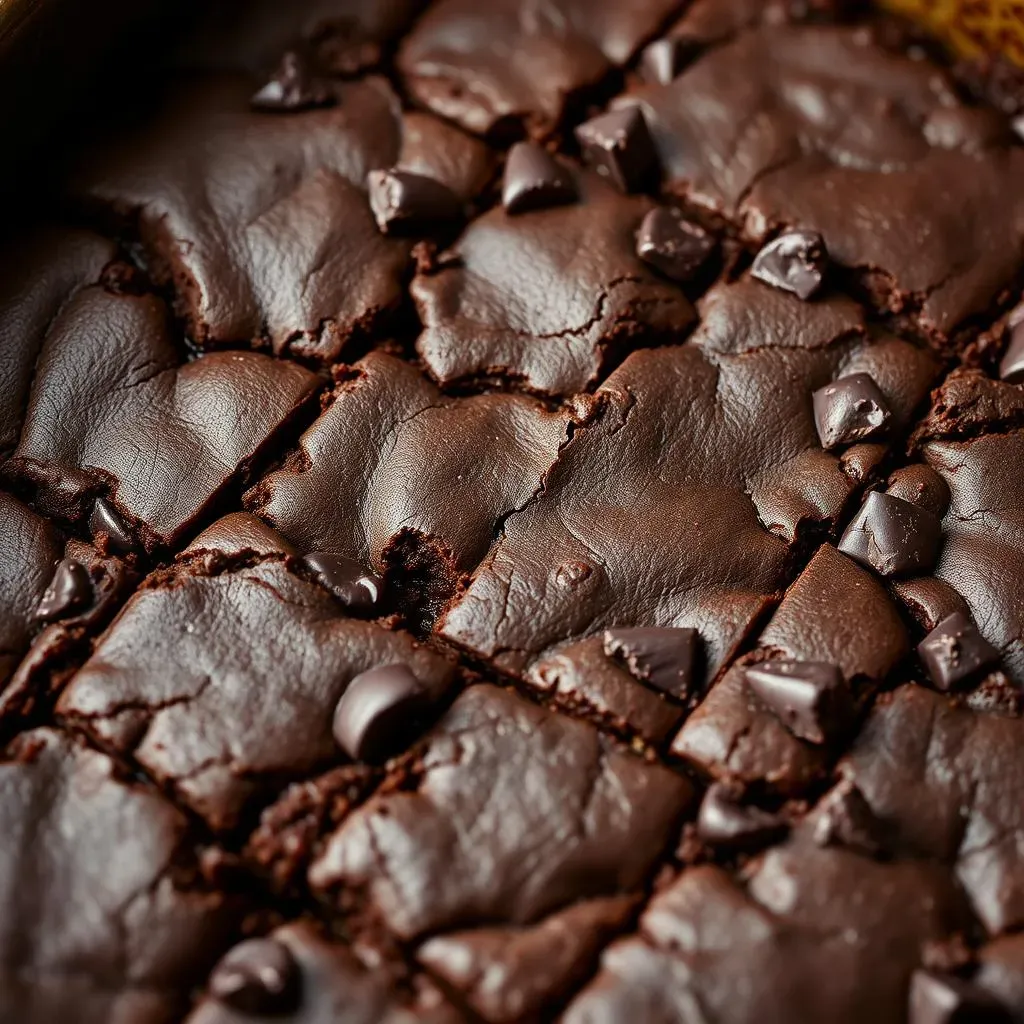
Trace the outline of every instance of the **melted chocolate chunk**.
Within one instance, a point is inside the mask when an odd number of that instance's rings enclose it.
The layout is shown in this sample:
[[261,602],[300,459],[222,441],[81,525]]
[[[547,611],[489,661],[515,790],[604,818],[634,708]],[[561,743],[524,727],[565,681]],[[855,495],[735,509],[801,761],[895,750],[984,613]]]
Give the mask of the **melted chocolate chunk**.
[[579,196],[571,173],[540,146],[529,142],[521,142],[514,145],[507,156],[502,193],[502,203],[507,213],[516,214],[574,202]]
[[944,618],[919,644],[917,650],[935,686],[945,692],[949,691],[977,676],[983,670],[994,667],[999,661],[1000,654],[981,634],[968,616],[958,611]]
[[790,292],[806,302],[821,288],[827,263],[827,254],[821,236],[815,232],[803,231],[789,231],[767,243],[757,254],[751,268],[752,276],[769,285]]
[[694,56],[694,47],[684,39],[677,36],[668,36],[648,44],[641,53],[639,67],[641,74],[646,82],[664,84],[670,82],[679,75]]
[[457,196],[445,184],[424,175],[394,169],[371,171],[368,177],[370,205],[379,228],[385,235],[423,235],[457,226],[463,217],[461,204]]
[[641,224],[637,234],[636,252],[639,257],[671,279],[682,282],[688,281],[700,270],[716,247],[716,241],[708,232],[684,219],[679,213],[669,208],[658,207],[647,214]]
[[210,977],[209,990],[214,998],[244,1013],[270,1016],[288,1012],[295,1008],[300,997],[298,970],[290,951],[280,943],[271,938],[259,938],[246,941],[230,950],[216,966]]
[[849,690],[837,666],[829,663],[776,660],[757,663],[746,668],[746,680],[753,693],[774,712],[793,734],[812,743],[822,744],[835,738],[848,726],[852,717],[852,703]]
[[695,661],[699,640],[696,630],[691,628],[663,628],[636,627],[632,628],[613,628],[605,630],[603,636],[604,650],[607,656],[622,659],[634,677],[680,700],[686,700],[693,693]]
[[841,378],[814,392],[813,399],[816,426],[823,446],[826,450],[866,440],[883,433],[891,418],[891,412],[881,389],[867,373],[856,373]]
[[700,806],[697,819],[697,832],[701,839],[713,846],[746,851],[769,845],[785,835],[789,826],[784,818],[738,800],[728,785],[714,782],[709,788]]
[[1024,383],[1024,306],[1019,306],[1008,317],[1007,328],[1008,340],[1007,345],[999,364],[999,374],[1001,379],[1012,384],[1019,384]]
[[843,779],[822,799],[812,814],[812,834],[815,842],[822,846],[838,845],[868,856],[877,856],[882,849],[881,826],[862,793],[850,779]]
[[657,159],[650,133],[641,110],[636,107],[628,107],[600,115],[578,126],[574,131],[587,163],[624,193],[642,191],[651,181],[656,171]]
[[955,976],[940,975],[924,970],[916,970],[911,977],[909,999],[909,1024],[1010,1024],[1012,1019],[1007,1011],[989,993]]
[[942,540],[942,525],[938,517],[927,509],[889,494],[872,491],[844,532],[839,544],[839,550],[885,577],[926,573],[935,566]]
[[396,663],[369,670],[355,677],[339,701],[333,717],[333,734],[340,747],[354,760],[379,761],[402,748],[408,740],[413,722],[426,707],[429,698],[425,688],[406,664]]
[[36,609],[35,616],[42,621],[56,620],[87,605],[93,598],[92,580],[87,569],[79,562],[70,558],[65,558],[60,562]]
[[384,578],[374,572],[365,570],[357,560],[327,552],[313,552],[303,558],[305,563],[314,573],[319,581],[333,594],[350,613],[358,615],[368,615],[379,609],[383,599]]

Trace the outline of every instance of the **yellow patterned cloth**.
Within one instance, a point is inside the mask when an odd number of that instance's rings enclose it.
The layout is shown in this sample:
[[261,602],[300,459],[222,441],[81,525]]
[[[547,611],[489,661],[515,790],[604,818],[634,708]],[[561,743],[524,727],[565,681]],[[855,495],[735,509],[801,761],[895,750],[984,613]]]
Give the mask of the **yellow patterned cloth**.
[[908,16],[927,26],[965,56],[972,56],[984,53],[1000,52],[1024,68],[1024,0],[883,0],[883,6]]

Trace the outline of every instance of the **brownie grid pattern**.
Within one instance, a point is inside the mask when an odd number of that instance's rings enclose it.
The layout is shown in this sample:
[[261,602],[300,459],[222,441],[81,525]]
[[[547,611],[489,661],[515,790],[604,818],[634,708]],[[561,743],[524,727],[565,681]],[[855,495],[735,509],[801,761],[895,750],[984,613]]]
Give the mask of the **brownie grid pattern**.
[[[1024,152],[1002,113],[967,98],[955,78],[884,23],[840,3],[763,5],[736,0],[468,4],[314,0],[221,11],[180,49],[149,120],[69,170],[63,204],[75,217],[8,240],[0,262],[0,800],[0,1022],[488,1022],[675,1022],[1024,1020],[1024,597],[1024,404],[1016,312],[1024,266]],[[601,173],[573,130],[601,111],[642,111],[662,181],[627,193]],[[465,217],[385,231],[373,171],[421,175],[447,188]],[[819,233],[830,257],[806,299],[750,267],[763,243],[792,227]],[[856,375],[869,378],[885,423],[823,444],[812,396]],[[501,178],[514,139],[547,146],[561,196],[514,212]],[[636,246],[652,212],[669,206],[687,220],[701,256],[680,282]],[[941,524],[941,547],[907,570],[927,524]],[[941,625],[931,661],[914,649]]]

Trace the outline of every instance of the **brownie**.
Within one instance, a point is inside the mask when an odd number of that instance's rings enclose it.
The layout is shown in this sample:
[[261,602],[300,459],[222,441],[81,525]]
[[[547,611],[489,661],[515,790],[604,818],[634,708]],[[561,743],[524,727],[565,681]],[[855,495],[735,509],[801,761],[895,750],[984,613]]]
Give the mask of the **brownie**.
[[457,1024],[466,1020],[428,979],[418,976],[408,979],[397,965],[366,964],[360,960],[357,951],[322,934],[311,921],[297,921],[279,927],[266,937],[248,940],[228,951],[211,975],[208,991],[187,1019],[185,1024],[241,1024],[271,1019],[292,1024]]
[[5,839],[0,852],[0,887],[5,913],[0,939],[0,1019],[28,1024],[47,1024],[60,1018],[88,1024],[127,1020],[148,1024],[177,1021],[191,986],[201,981],[212,962],[232,940],[240,908],[237,898],[198,885],[187,817],[156,793],[129,780],[111,759],[50,728],[22,733],[4,752],[0,770],[0,821]]
[[564,1013],[565,1024],[599,1024],[638,1019],[654,1024],[701,1019],[771,1022],[826,1020],[853,1024],[868,1020],[901,1024],[906,1020],[907,989],[912,971],[919,965],[922,944],[942,938],[965,920],[954,884],[937,866],[922,862],[879,863],[847,850],[821,847],[800,837],[765,854],[741,885],[719,866],[707,865],[687,870],[653,899],[641,918],[637,934],[614,943],[603,953],[601,970]]
[[780,25],[755,28],[704,54],[668,84],[652,84],[617,101],[641,106],[655,141],[669,191],[704,209],[734,221],[746,238],[757,245],[778,228],[795,226],[820,232],[833,259],[859,276],[867,292],[883,310],[913,314],[921,328],[941,341],[967,318],[981,314],[1018,273],[1024,216],[1019,188],[1024,152],[1010,144],[1005,119],[988,108],[967,106],[958,99],[952,80],[929,62],[893,54],[875,45],[870,32],[858,27]]
[[166,47],[142,43],[153,74],[129,76],[112,64],[107,91],[35,159],[41,181],[13,187],[0,254],[0,1024],[86,1024],[457,1024],[999,1023],[1024,1018],[1024,754],[1024,300],[1024,135],[982,86],[895,17],[850,0],[432,0],[213,0]]
[[219,352],[188,361],[177,342],[166,305],[157,295],[130,293],[96,285],[77,291],[51,320],[38,323],[43,332],[29,337],[34,357],[34,369],[17,445],[3,472],[20,484],[34,489],[36,502],[47,513],[77,522],[87,520],[94,535],[104,534],[125,551],[171,545],[179,541],[247,464],[259,456],[315,392],[318,382],[310,371],[251,352]]
[[354,365],[335,389],[329,406],[302,437],[297,454],[258,484],[248,497],[251,507],[304,552],[328,551],[358,560],[381,573],[392,563],[399,575],[414,555],[434,561],[442,582],[473,571],[486,554],[496,528],[510,513],[531,501],[568,438],[572,421],[567,413],[546,411],[537,401],[518,395],[499,393],[454,398],[445,395],[412,365],[377,351]]
[[402,784],[379,793],[352,813],[327,840],[308,877],[313,890],[335,906],[354,899],[366,903],[361,912],[382,921],[391,933],[406,942],[448,931],[496,922],[528,926],[575,900],[639,891],[696,795],[691,782],[660,765],[649,764],[587,724],[547,711],[495,686],[478,684],[464,691],[400,772],[407,777]]
[[[201,539],[174,569],[151,575],[97,642],[93,654],[67,686],[56,707],[61,719],[86,731],[101,746],[129,758],[173,792],[176,799],[216,830],[232,829],[243,812],[285,782],[344,758],[331,729],[335,709],[353,678],[379,665],[406,664],[436,701],[442,699],[455,680],[451,659],[418,645],[411,636],[381,624],[346,617],[345,610],[325,587],[290,570],[287,556],[254,553],[246,534],[232,553],[233,529],[213,530],[213,541]],[[226,562],[209,564],[218,547],[227,548]]]
[[490,160],[482,146],[454,129],[424,115],[404,115],[397,96],[384,79],[376,77],[329,85],[329,105],[310,109],[263,111],[249,105],[262,82],[244,74],[217,74],[181,82],[145,129],[102,151],[78,173],[73,191],[80,202],[136,224],[156,278],[173,286],[192,339],[202,345],[265,341],[277,353],[288,352],[312,361],[334,361],[350,338],[373,331],[401,304],[412,243],[383,235],[376,226],[367,195],[368,172],[397,165],[437,179],[465,200],[475,197],[490,175]]
[[627,344],[678,339],[695,318],[691,304],[682,292],[637,257],[635,235],[652,203],[648,198],[624,196],[592,172],[573,172],[579,199],[566,204],[515,215],[498,206],[472,222],[436,267],[419,273],[410,288],[424,327],[416,346],[427,368],[443,385],[481,378],[511,378],[536,391],[558,394],[584,390],[595,382],[609,360]]
[[700,303],[701,325],[686,345],[633,352],[596,392],[600,413],[565,446],[538,499],[505,520],[503,533],[463,594],[441,620],[441,635],[508,671],[520,672],[553,644],[611,626],[689,626],[701,633],[705,679],[711,681],[784,586],[792,561],[817,530],[830,528],[886,452],[884,439],[855,443],[841,450],[823,451],[813,418],[811,392],[855,371],[870,374],[886,394],[896,424],[905,424],[931,384],[938,367],[925,351],[891,336],[869,334],[858,306],[836,295],[808,303],[747,277],[735,283],[716,285]]
[[464,0],[438,0],[422,16],[399,49],[397,62],[406,88],[419,103],[475,132],[489,134],[525,131],[534,136],[545,136],[558,127],[566,108],[580,92],[598,84],[611,69],[626,64],[641,44],[655,33],[679,6],[674,0],[596,0],[562,0],[539,6],[511,0],[495,0],[483,5]]

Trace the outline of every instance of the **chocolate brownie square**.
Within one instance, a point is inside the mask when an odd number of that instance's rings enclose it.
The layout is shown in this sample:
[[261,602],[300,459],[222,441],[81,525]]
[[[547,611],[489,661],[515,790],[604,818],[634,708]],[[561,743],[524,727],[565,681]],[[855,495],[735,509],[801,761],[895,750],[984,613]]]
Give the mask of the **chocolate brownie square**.
[[195,837],[185,816],[154,791],[132,781],[110,758],[51,728],[22,733],[4,751],[0,765],[0,900],[4,908],[0,940],[0,1020],[30,1024],[48,1024],[61,1019],[87,1024],[129,1020],[145,1024],[172,1024],[184,1009],[190,987],[201,982],[214,959],[232,941],[243,906],[237,897],[203,887],[194,858]]
[[333,731],[334,711],[354,678],[376,667],[402,665],[417,679],[432,702],[442,700],[456,678],[452,659],[417,644],[411,636],[380,623],[349,618],[331,592],[297,568],[281,543],[276,553],[253,550],[253,531],[238,537],[238,519],[222,528],[214,527],[170,570],[153,573],[96,643],[93,655],[67,685],[56,707],[60,719],[88,733],[102,747],[134,761],[214,830],[231,830],[242,815],[285,783],[345,758]]

